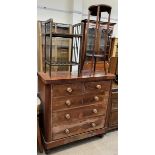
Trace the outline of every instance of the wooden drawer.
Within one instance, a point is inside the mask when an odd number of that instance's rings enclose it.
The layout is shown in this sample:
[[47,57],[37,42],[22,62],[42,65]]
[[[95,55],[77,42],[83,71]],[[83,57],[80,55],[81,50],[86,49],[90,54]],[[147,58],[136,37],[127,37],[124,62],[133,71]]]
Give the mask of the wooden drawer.
[[87,118],[95,116],[104,115],[105,115],[107,106],[103,104],[94,104],[96,105],[85,106],[81,108],[76,108],[68,110],[53,112],[53,125],[58,124],[60,124],[64,122],[68,122],[73,123],[78,120]]
[[109,93],[110,92],[105,91],[107,92],[102,92],[92,93],[88,93],[84,94],[83,101],[83,105],[93,104],[100,103],[107,104],[108,103]]
[[118,92],[113,93],[112,91],[112,99],[118,99]]
[[101,117],[97,117],[81,120],[83,121],[78,121],[71,124],[68,122],[62,124],[57,126],[58,125],[54,125],[52,130],[53,136],[53,140],[62,138],[67,137],[81,133],[97,129],[102,128],[104,127],[105,121],[105,117],[103,116],[99,116]]
[[118,99],[117,98],[113,98],[111,99],[113,103],[117,103],[118,101]]
[[52,100],[53,111],[61,110],[65,110],[65,109],[77,107],[85,105],[101,103],[107,104],[108,102],[109,92],[100,92],[98,93],[87,93],[83,95],[71,96],[64,97],[54,98]]
[[114,110],[118,109],[118,102],[112,102],[112,110]]
[[111,103],[112,101],[112,110],[118,109],[118,92],[112,92]]
[[111,127],[112,126],[119,124],[118,123],[118,111],[113,111],[111,114],[109,123]]
[[83,84],[79,82],[78,83],[70,84],[56,85],[52,85],[52,95],[53,97],[66,96],[78,95],[82,94],[83,90]]
[[96,92],[101,91],[103,92],[104,91],[109,91],[110,89],[111,82],[109,81],[99,81],[95,82],[86,82],[85,85],[85,91],[88,92],[95,92],[98,91]]
[[70,108],[78,107],[79,106],[83,106],[83,104],[82,95],[78,95],[76,96],[70,96],[66,97],[54,98],[52,100],[52,107],[53,111],[60,110],[64,110]]

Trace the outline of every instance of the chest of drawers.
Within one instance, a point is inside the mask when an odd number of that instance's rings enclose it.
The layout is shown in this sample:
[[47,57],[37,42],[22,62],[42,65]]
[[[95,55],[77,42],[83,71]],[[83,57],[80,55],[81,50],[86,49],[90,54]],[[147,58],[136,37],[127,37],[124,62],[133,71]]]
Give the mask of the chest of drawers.
[[105,133],[107,126],[107,116],[109,104],[109,97],[111,94],[111,90],[112,80],[114,79],[114,75],[110,74],[104,75],[97,73],[90,77],[86,74],[84,74],[79,77],[73,74],[65,74],[59,73],[55,74],[51,77],[44,73],[38,73],[38,93],[42,103],[42,109],[40,122],[41,126],[43,141],[45,149],[47,150],[57,146],[65,144],[78,140],[93,136],[98,135]]

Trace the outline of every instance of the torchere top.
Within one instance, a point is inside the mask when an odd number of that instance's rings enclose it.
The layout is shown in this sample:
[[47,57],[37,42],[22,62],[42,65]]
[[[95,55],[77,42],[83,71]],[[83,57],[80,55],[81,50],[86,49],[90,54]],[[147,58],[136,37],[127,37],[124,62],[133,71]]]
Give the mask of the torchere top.
[[97,12],[98,6],[100,7],[100,14],[102,12],[106,12],[110,13],[112,8],[111,6],[103,4],[99,4],[99,5],[93,5],[88,8],[88,10],[89,10],[91,15],[93,16],[97,16]]

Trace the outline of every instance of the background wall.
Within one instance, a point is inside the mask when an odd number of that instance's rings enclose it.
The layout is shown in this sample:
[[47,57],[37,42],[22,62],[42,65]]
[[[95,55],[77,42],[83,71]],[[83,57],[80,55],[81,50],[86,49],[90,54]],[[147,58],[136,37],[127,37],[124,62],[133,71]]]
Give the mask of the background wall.
[[[53,18],[56,22],[72,24],[80,22],[83,19],[87,19],[88,9],[88,8],[90,5],[99,4],[106,4],[112,6],[111,18],[111,22],[113,22],[117,23],[118,19],[118,0],[37,0],[37,19],[40,20],[46,20],[50,18]],[[114,31],[113,36],[117,37],[117,25],[116,23]]]
[[[72,11],[73,1],[74,0],[37,0],[37,16],[38,20],[46,20],[50,18],[53,18],[56,22],[72,24],[72,13],[68,12],[71,11]],[[45,7],[47,8],[44,8]]]

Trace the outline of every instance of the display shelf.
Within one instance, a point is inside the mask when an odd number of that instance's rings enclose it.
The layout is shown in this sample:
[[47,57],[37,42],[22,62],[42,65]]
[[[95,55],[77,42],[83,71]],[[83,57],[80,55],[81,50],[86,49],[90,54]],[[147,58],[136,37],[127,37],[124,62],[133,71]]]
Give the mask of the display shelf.
[[[83,23],[79,23],[74,25],[62,24],[58,23],[54,23],[52,19],[51,18],[50,22],[44,22],[46,23],[44,26],[44,46],[43,44],[44,50],[44,72],[47,72],[47,68],[50,76],[51,76],[51,71],[54,70],[60,71],[61,69],[67,71],[72,71],[72,66],[78,65],[78,73],[80,73],[80,67],[81,58],[80,54],[82,53],[83,30]],[[46,65],[50,66],[48,67],[48,69]]]
[[[69,38],[78,37],[82,37],[82,35],[70,34],[56,33],[52,33],[52,37],[58,37]],[[44,35],[49,36],[50,36],[50,33],[47,33]]]
[[[103,54],[94,54],[94,57],[102,58],[104,55],[105,54],[101,55]],[[93,54],[87,53],[86,52],[86,56],[91,57],[93,56]]]
[[[85,68],[84,66],[88,61],[93,64],[91,65],[90,66],[90,70],[93,72],[95,72],[96,65],[97,61],[102,60],[105,65],[105,61],[109,61],[110,55],[111,43],[111,39],[113,31],[114,25],[117,23],[111,23],[110,21],[111,7],[106,5],[94,5],[89,7],[88,15],[88,19],[85,19],[81,21],[84,22],[84,36],[83,47],[84,51],[82,57],[82,65],[81,63],[82,69]],[[101,13],[106,13],[108,21],[101,21]],[[106,66],[104,66],[105,75],[107,73]],[[96,15],[96,20],[94,20],[94,18]],[[93,16],[94,16],[92,19],[90,18]]]
[[50,64],[50,61],[46,60],[46,62],[48,65],[55,66],[67,66],[78,65],[78,63],[74,62],[55,62],[53,60]]
[[52,46],[52,47],[56,46],[58,50],[59,49],[69,49],[69,47],[67,46],[55,45],[45,45],[48,46]]

